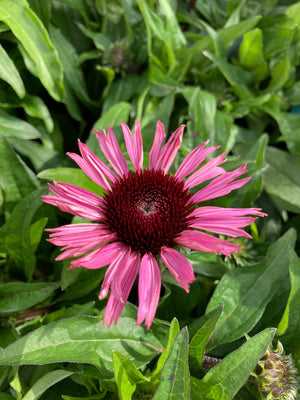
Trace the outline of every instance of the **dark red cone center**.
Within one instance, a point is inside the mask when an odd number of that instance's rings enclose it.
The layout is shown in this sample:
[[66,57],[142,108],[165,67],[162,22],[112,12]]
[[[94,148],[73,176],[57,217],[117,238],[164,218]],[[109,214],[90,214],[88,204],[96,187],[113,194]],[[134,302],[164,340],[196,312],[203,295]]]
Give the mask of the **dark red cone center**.
[[146,170],[139,174],[130,172],[126,178],[119,179],[112,187],[111,191],[107,193],[104,197],[106,204],[105,211],[106,217],[104,222],[112,231],[117,233],[118,240],[129,246],[134,251],[138,251],[142,255],[146,253],[159,254],[162,246],[174,247],[175,243],[175,239],[188,225],[188,216],[191,210],[187,203],[191,196],[188,191],[184,189],[184,183],[178,181],[173,177],[160,171]]

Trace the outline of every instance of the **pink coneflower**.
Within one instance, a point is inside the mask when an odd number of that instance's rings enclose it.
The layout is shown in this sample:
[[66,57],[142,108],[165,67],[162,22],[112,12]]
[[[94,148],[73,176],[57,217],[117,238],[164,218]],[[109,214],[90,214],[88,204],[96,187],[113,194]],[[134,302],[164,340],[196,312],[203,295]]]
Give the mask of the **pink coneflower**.
[[[251,224],[256,218],[248,215],[262,216],[266,214],[255,208],[242,209],[207,206],[197,207],[199,203],[225,195],[245,184],[250,178],[235,180],[246,172],[246,165],[227,173],[220,165],[226,161],[224,153],[203,163],[207,156],[219,147],[206,147],[208,141],[194,149],[184,160],[173,176],[168,172],[182,142],[184,125],[180,126],[163,146],[165,135],[164,126],[161,122],[157,122],[155,137],[149,156],[149,168],[143,168],[143,148],[140,122],[135,122],[133,136],[126,124],[121,123],[128,154],[135,171],[129,170],[113,131],[109,128],[108,133],[95,131],[101,150],[110,163],[113,170],[95,156],[87,146],[79,141],[80,156],[73,153],[68,154],[88,176],[106,192],[103,197],[73,185],[64,183],[54,182],[55,186],[49,185],[53,195],[44,195],[44,202],[57,206],[60,210],[95,221],[94,223],[67,225],[50,230],[50,242],[58,246],[63,246],[63,251],[56,259],[61,260],[71,257],[81,257],[71,261],[70,268],[81,267],[96,269],[109,265],[102,284],[99,298],[104,299],[110,290],[110,294],[103,322],[108,321],[108,327],[112,322],[117,323],[136,278],[139,273],[138,295],[139,301],[137,324],[144,322],[149,330],[154,318],[160,296],[161,280],[161,268],[162,262],[187,293],[190,285],[195,279],[193,269],[190,263],[179,251],[179,245],[199,251],[224,254],[229,257],[232,252],[237,252],[240,247],[205,232],[207,231],[233,237],[251,237],[242,228]],[[194,193],[190,190],[207,181],[211,181],[206,186]]]

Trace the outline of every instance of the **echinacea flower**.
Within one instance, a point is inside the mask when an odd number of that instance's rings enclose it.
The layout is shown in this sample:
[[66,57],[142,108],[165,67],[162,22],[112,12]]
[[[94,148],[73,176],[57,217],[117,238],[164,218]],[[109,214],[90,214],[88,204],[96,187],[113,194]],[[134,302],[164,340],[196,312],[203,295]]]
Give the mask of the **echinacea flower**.
[[[143,148],[140,122],[136,122],[132,135],[127,125],[121,123],[128,155],[133,165],[134,171],[129,168],[113,131],[109,128],[108,133],[95,131],[101,150],[111,165],[112,169],[95,156],[89,147],[79,141],[80,156],[73,153],[67,153],[88,176],[106,192],[103,197],[74,185],[56,182],[49,186],[53,194],[44,196],[43,201],[56,206],[61,210],[94,221],[93,223],[71,224],[47,230],[51,232],[49,242],[62,247],[63,252],[56,259],[61,260],[73,257],[69,268],[80,267],[96,269],[108,266],[101,288],[99,298],[104,300],[110,289],[110,294],[105,313],[103,323],[117,323],[136,278],[139,273],[138,293],[139,301],[137,324],[144,322],[149,330],[152,323],[160,297],[161,279],[161,271],[159,266],[161,261],[187,293],[195,277],[191,263],[177,250],[181,246],[204,252],[219,253],[229,256],[241,247],[206,232],[234,237],[251,237],[242,228],[252,224],[256,217],[266,215],[256,208],[224,208],[209,206],[197,207],[199,203],[225,195],[245,184],[250,178],[237,179],[246,172],[246,164],[230,172],[226,172],[220,165],[226,161],[224,153],[203,163],[207,156],[219,147],[206,147],[208,141],[199,146],[186,156],[174,175],[169,174],[169,170],[181,144],[183,135],[184,125],[180,126],[164,145],[165,134],[164,125],[158,121],[153,144],[149,154],[149,168],[143,168]],[[195,192],[190,190],[208,181],[207,185]]]

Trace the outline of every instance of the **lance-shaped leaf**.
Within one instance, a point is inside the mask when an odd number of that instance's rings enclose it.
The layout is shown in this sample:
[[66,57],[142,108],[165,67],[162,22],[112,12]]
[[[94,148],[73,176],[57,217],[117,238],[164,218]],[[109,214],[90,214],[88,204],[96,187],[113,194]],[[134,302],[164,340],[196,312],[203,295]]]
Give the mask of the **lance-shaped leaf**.
[[73,374],[73,372],[61,370],[57,370],[49,372],[42,377],[30,388],[26,394],[22,399],[23,400],[36,400],[40,398],[40,397],[45,391],[56,383],[68,377]]
[[33,11],[29,7],[28,3],[24,0],[16,1],[4,0],[0,0],[0,19],[6,23],[21,43],[35,64],[36,72],[40,80],[51,96],[58,101],[62,100],[64,96],[64,90],[62,81],[63,73],[61,65],[59,61],[57,53],[51,42],[47,31],[41,21]]
[[259,320],[266,306],[282,281],[287,274],[289,262],[288,257],[288,248],[294,246],[295,242],[295,231],[290,230],[274,244],[270,247],[265,260],[258,264],[247,267],[239,268],[230,271],[222,278],[213,295],[206,310],[210,311],[221,305],[224,306],[223,312],[216,324],[211,341],[208,346],[209,349],[217,345],[232,341],[239,338],[249,331]]
[[51,295],[59,286],[59,283],[47,283],[39,282],[35,283],[13,282],[0,284],[0,312],[4,313],[20,311],[33,306],[41,302]]
[[280,339],[284,346],[286,351],[290,351],[297,352],[299,356],[300,352],[300,260],[294,250],[290,249],[289,255],[291,264],[290,265],[290,273],[291,289],[287,305],[284,313],[280,322],[278,326],[278,331],[279,335],[282,335]]
[[160,384],[152,399],[153,400],[159,400],[163,399],[168,400],[189,400],[190,396],[190,390],[189,379],[190,377],[188,365],[188,333],[187,328],[183,328],[177,335],[168,358],[162,370]]
[[259,360],[264,354],[275,333],[275,329],[267,329],[253,337],[237,350],[231,353],[227,356],[218,364],[208,372],[202,380],[194,378],[191,379],[191,386],[192,398],[198,398],[199,394],[201,394],[201,400],[206,400],[210,399],[219,400],[229,400],[233,399],[238,390],[244,385]]
[[125,309],[116,326],[111,329],[102,324],[102,320],[98,317],[84,316],[74,317],[52,323],[35,330],[0,351],[0,365],[43,364],[65,362],[86,363],[93,364],[100,368],[101,372],[107,375],[113,375],[112,351],[116,351],[126,356],[129,360],[133,360],[138,368],[147,363],[164,350],[165,334],[153,324],[149,332],[144,326],[136,326],[136,310],[132,311],[129,306]]
[[26,95],[26,91],[21,77],[18,71],[13,62],[2,46],[0,44],[0,78],[6,81],[14,90],[20,98],[22,98]]

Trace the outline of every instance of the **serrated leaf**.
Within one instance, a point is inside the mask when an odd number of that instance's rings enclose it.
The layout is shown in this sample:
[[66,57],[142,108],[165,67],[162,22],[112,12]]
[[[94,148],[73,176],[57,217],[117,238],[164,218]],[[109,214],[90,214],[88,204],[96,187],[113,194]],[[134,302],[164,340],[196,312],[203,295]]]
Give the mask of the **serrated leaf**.
[[251,81],[252,75],[250,72],[244,69],[239,66],[228,63],[227,61],[217,56],[210,52],[206,51],[202,53],[213,62],[232,86],[237,85],[242,85],[240,86],[246,85]]
[[189,328],[191,338],[189,348],[189,360],[190,368],[196,370],[201,368],[205,347],[213,329],[222,311],[222,307],[218,307],[218,308],[214,310],[200,318],[194,321],[190,329]]
[[152,399],[153,400],[159,400],[163,399],[168,400],[189,400],[190,396],[189,374],[188,359],[188,333],[187,328],[183,328],[177,335],[169,355],[162,370],[160,384]]
[[39,328],[28,334],[7,347],[0,352],[0,365],[44,364],[66,362],[87,363],[96,365],[103,374],[113,375],[112,351],[117,351],[134,361],[136,366],[140,367],[146,364],[163,351],[165,338],[163,333],[158,331],[153,324],[149,332],[144,326],[136,326],[136,310],[134,310],[135,317],[131,316],[132,312],[128,313],[129,308],[127,306],[127,315],[125,309],[116,326],[111,329],[104,325],[99,317],[81,316],[61,320]]
[[34,127],[25,121],[21,119],[9,114],[1,109],[0,111],[0,129],[5,135],[14,137],[25,140],[32,139],[37,139],[41,137],[40,132]]
[[34,384],[28,391],[24,397],[22,397],[22,400],[35,400],[39,399],[44,392],[49,388],[53,386],[56,383],[68,377],[74,373],[72,372],[71,372],[63,370],[56,370],[50,372],[46,374],[36,382]]
[[144,383],[147,383],[151,380],[146,378],[143,375],[128,358],[121,354],[117,352],[113,352],[112,359],[113,357],[114,371],[116,382],[118,388],[119,398],[122,400],[131,400],[133,394],[135,390],[137,385],[140,385]]
[[70,90],[74,93],[79,100],[88,104],[91,104],[82,70],[79,64],[79,59],[75,49],[71,43],[65,37],[60,30],[50,25],[50,32],[53,43],[58,52],[62,65],[63,65],[65,86],[68,86]]
[[290,265],[290,273],[291,289],[287,305],[284,313],[280,322],[278,326],[278,334],[281,335],[280,340],[283,344],[287,351],[294,351],[297,349],[298,353],[300,349],[299,342],[300,344],[300,260],[297,255],[293,249],[289,249]]
[[24,84],[20,75],[12,60],[2,46],[0,44],[0,78],[7,82],[14,90],[20,98],[23,98],[26,94],[26,90]]
[[270,246],[265,260],[258,264],[229,271],[220,281],[207,307],[207,312],[212,310],[221,305],[225,306],[213,332],[211,341],[208,346],[208,349],[218,345],[232,341],[239,338],[246,333],[257,323],[269,301],[287,273],[289,263],[288,256],[288,248],[294,246],[295,242],[295,232],[289,229],[277,242]]
[[4,135],[0,134],[0,185],[4,192],[5,200],[5,211],[9,214],[20,199],[34,190],[38,188],[38,181],[32,172],[17,155],[8,143]]
[[39,282],[35,283],[13,282],[0,284],[0,312],[5,313],[20,311],[33,306],[41,302],[47,298],[59,287],[59,283],[47,283]]
[[158,360],[157,364],[156,369],[152,375],[151,377],[151,381],[155,383],[159,378],[163,367],[165,363],[165,362],[169,355],[171,351],[173,344],[178,333],[180,328],[178,320],[174,317],[173,319],[170,326],[169,333],[168,343],[164,352],[163,352]]
[[48,34],[44,26],[38,17],[29,7],[26,1],[11,2],[10,0],[0,0],[0,19],[8,25],[14,34],[20,41],[35,64],[36,70],[40,80],[50,94],[55,100],[60,101],[64,98],[64,90],[62,81],[63,73],[61,65],[58,58],[57,53],[51,42]]
[[300,163],[299,158],[291,156],[289,153],[272,147],[267,147],[265,156],[268,167],[264,174],[263,186],[266,191],[274,200],[279,206],[289,211],[300,213]]
[[263,53],[263,44],[262,33],[260,29],[257,28],[245,33],[241,44],[239,50],[239,59],[241,66],[250,70],[253,74],[256,80],[260,81],[264,79],[268,74],[268,65],[264,58]]
[[30,227],[32,218],[35,213],[42,203],[41,196],[47,192],[44,188],[43,190],[38,190],[31,193],[21,200],[19,202],[14,209],[12,213],[0,231],[0,246],[1,250],[7,252],[17,265],[24,268],[24,272],[27,278],[30,279],[35,267],[36,262],[34,252],[35,248],[32,247],[30,235]]
[[188,88],[184,90],[183,94],[187,100],[189,105],[189,114],[192,119],[193,123],[193,127],[192,129],[196,132],[201,132],[201,136],[202,140],[210,139],[212,145],[216,144],[215,143],[215,128],[216,106],[216,98],[210,93],[206,91],[201,90],[200,91],[198,87],[194,88]]
[[191,380],[191,385],[192,397],[196,398],[197,394],[201,393],[201,400],[229,400],[233,399],[238,390],[244,385],[259,360],[264,354],[274,335],[276,329],[268,329],[253,337],[237,350],[231,353],[227,356],[218,364],[209,371],[201,381],[194,379]]
[[98,185],[91,180],[81,169],[77,168],[61,167],[63,168],[58,168],[43,170],[36,176],[41,179],[54,180],[61,182],[72,184],[80,187],[95,193],[101,196],[103,193],[103,189]]

